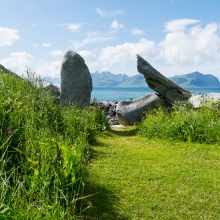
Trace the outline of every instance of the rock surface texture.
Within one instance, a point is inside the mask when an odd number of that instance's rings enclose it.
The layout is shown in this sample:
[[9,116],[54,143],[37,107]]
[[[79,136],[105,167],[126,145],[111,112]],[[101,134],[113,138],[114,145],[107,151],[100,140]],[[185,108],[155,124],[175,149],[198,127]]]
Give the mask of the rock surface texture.
[[81,108],[86,107],[84,106],[89,105],[90,101],[91,94],[92,88],[92,79],[88,68],[83,58],[77,53],[73,51],[69,50],[64,54],[61,69],[61,93],[60,100],[62,105],[68,105],[73,104],[77,106],[75,107]]
[[146,83],[147,83],[150,88],[157,92],[166,99],[172,103],[176,101],[183,101],[188,99],[191,97],[191,93],[180,87],[176,84],[162,75],[162,74],[155,69],[145,60],[139,55],[137,55],[137,68],[140,73],[144,75]]
[[218,93],[207,93],[209,94],[193,95],[189,100],[189,101],[192,105],[194,108],[198,108],[204,105],[210,105],[220,101],[220,94]]
[[137,99],[131,100],[120,101],[117,106],[116,111],[118,122],[122,125],[127,126],[132,125],[136,122],[140,122],[142,119],[145,113],[146,112],[155,108],[157,108],[162,105],[169,106],[171,105],[166,101],[160,98],[158,95],[154,94],[148,94],[144,96]]
[[44,90],[49,91],[51,92],[54,97],[54,100],[59,100],[60,96],[60,90],[58,86],[56,85],[54,85],[50,83],[50,84],[45,86],[44,89]]

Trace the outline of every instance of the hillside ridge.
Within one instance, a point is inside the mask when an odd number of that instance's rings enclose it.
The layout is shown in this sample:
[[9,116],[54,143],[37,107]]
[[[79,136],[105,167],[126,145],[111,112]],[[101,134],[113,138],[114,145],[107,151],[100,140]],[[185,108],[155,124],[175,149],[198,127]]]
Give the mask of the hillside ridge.
[[[99,72],[97,71],[93,73],[91,73],[91,75],[93,82],[93,87],[147,87],[147,83],[146,83],[143,75],[141,74],[137,74],[133,76],[129,76],[125,74],[114,74],[108,71]],[[184,88],[220,88],[220,82],[217,77],[216,77],[211,74],[203,74],[197,71],[191,73],[180,75],[178,75],[168,78],[178,85]],[[53,78],[51,77],[44,77],[43,80],[48,83],[59,84],[60,84],[60,78],[58,77]]]

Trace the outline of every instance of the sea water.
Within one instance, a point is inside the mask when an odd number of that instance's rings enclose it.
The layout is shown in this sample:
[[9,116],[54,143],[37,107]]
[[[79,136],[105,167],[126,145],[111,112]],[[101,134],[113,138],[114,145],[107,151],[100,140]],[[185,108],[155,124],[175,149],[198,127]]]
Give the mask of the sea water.
[[[126,100],[135,99],[150,93],[155,93],[155,91],[147,87],[137,87],[139,88],[133,87],[129,87],[121,88],[123,87],[118,88],[114,87],[94,87],[91,96],[91,100],[95,100],[101,102],[107,102],[105,101],[113,102],[117,102],[121,100]],[[187,88],[187,90],[195,94],[199,94],[216,93],[220,93],[220,88]]]

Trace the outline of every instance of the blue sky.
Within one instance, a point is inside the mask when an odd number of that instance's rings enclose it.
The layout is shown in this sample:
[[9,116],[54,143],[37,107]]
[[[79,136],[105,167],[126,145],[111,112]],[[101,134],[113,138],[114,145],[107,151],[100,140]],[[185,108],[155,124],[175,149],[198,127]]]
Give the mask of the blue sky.
[[59,77],[62,56],[65,51],[70,49],[79,53],[84,59],[90,71],[109,71],[116,74],[123,73],[131,76],[138,73],[136,65],[136,54],[140,54],[144,58],[163,74],[168,77],[198,71],[207,74],[212,74],[220,79],[220,18],[219,13],[220,1],[215,0],[110,0],[41,0],[0,0],[1,11],[0,22],[0,63],[19,74],[23,73],[27,66],[43,77],[46,76]]

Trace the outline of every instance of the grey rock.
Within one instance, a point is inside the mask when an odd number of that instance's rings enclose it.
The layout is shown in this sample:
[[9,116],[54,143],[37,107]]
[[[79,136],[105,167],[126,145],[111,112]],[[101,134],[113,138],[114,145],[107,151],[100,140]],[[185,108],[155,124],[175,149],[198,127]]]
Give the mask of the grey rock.
[[192,95],[194,96],[190,97],[189,101],[192,105],[194,108],[198,108],[204,105],[208,105],[218,102],[220,102],[220,93],[208,93],[209,94]]
[[50,91],[57,99],[60,95],[60,91],[59,87],[50,83],[50,84],[43,88],[47,91]]
[[157,92],[172,103],[176,101],[181,101],[189,99],[191,97],[191,93],[180,87],[176,84],[170,80],[168,79],[155,69],[145,60],[139,55],[137,53],[137,68],[140,73],[144,75],[146,83],[147,83],[150,88]]
[[69,50],[67,51],[66,51],[63,57],[61,68],[61,93],[60,100],[62,105],[69,105],[74,104],[78,108],[82,108],[89,104],[90,102],[91,93],[92,89],[92,79],[88,68],[83,58],[77,53],[73,51]]
[[155,109],[162,105],[166,106],[167,107],[171,105],[166,101],[159,97],[158,95],[154,94],[148,94],[146,95],[141,97],[137,99],[131,100],[120,101],[117,106],[116,111],[117,117],[120,124],[124,126],[128,126],[141,121],[145,113],[153,109]]

